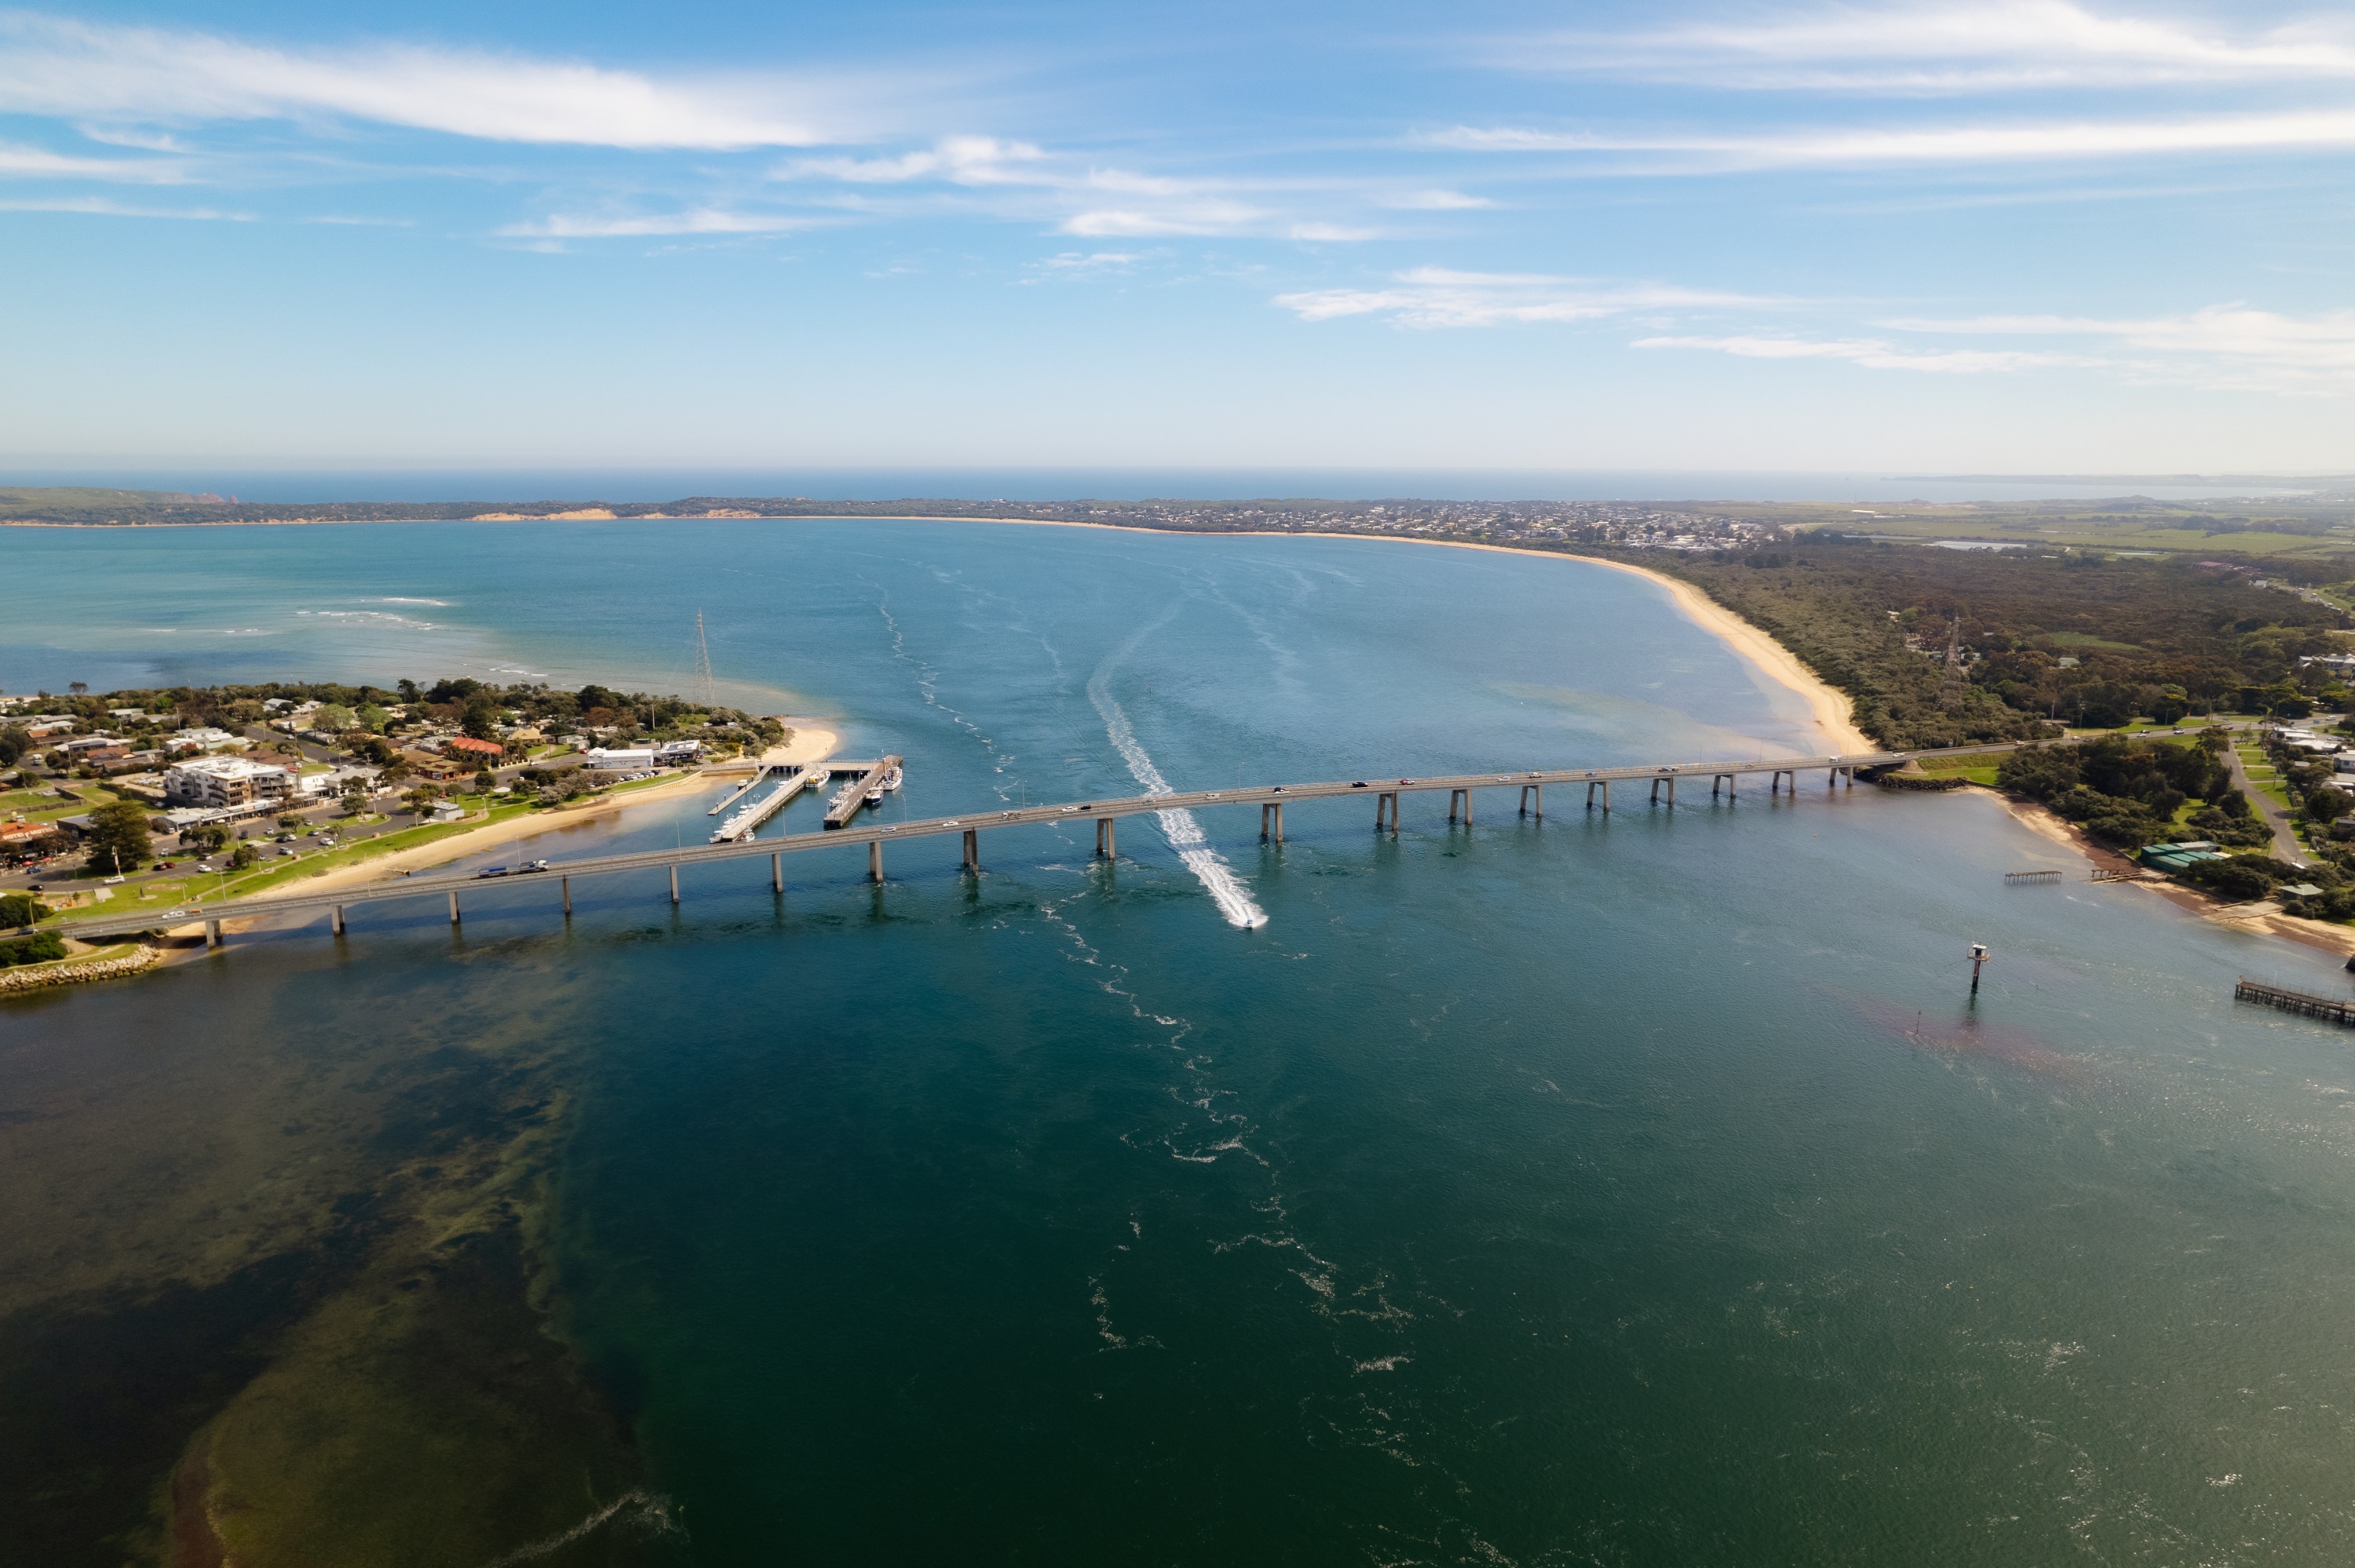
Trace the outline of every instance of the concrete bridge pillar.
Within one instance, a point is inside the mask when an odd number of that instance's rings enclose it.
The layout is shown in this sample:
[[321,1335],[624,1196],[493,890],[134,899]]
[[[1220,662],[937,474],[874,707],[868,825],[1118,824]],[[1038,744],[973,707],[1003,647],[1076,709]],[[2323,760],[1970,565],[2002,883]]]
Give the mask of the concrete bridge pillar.
[[207,945],[208,948],[218,948],[226,945],[220,922],[217,919],[208,919],[205,923]]
[[1541,821],[1543,816],[1542,800],[1542,785],[1526,785],[1521,786],[1521,793],[1519,811],[1521,815],[1531,815],[1534,802],[1534,816]]
[[783,881],[782,872],[782,853],[772,853],[773,894],[781,895],[783,891]]
[[1450,800],[1449,821],[1452,825],[1458,820],[1459,805],[1462,821],[1468,827],[1472,821],[1470,791],[1468,788],[1451,789]]
[[963,832],[964,870],[970,874],[977,874],[980,868],[978,860],[977,830],[968,829]]
[[1107,817],[1099,819],[1096,824],[1096,854],[1099,858],[1111,859],[1115,857],[1115,836],[1114,819]]
[[568,874],[559,878],[562,910],[565,916],[569,919],[572,912],[571,902],[570,895],[570,879]]
[[1398,825],[1397,818],[1398,798],[1397,792],[1381,792],[1377,795],[1377,816],[1375,828],[1378,832],[1385,830],[1386,816],[1388,831],[1396,833]]
[[869,842],[868,874],[870,881],[879,885],[884,881],[881,843],[879,839]]
[[340,938],[346,934],[346,926],[345,912],[343,906],[332,906],[330,913],[331,934]]
[[1587,788],[1586,808],[1591,810],[1596,806],[1596,789],[1601,789],[1601,809],[1606,815],[1611,811],[1610,794],[1610,780],[1589,781]]
[[669,866],[669,881],[670,901],[677,906],[680,902],[680,894],[678,877],[678,865],[675,863]]
[[448,901],[451,923],[455,926],[461,923],[460,905],[457,894],[454,889],[448,894]]
[[1263,814],[1262,841],[1280,844],[1284,842],[1283,806],[1282,802],[1269,802],[1263,805]]

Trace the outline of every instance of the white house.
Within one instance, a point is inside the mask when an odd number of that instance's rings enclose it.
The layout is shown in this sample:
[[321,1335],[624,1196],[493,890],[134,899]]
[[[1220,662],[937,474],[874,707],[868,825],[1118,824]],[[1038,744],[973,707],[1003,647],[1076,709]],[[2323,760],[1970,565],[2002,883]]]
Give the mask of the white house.
[[585,766],[592,769],[613,771],[650,771],[656,767],[656,751],[653,748],[618,748],[592,747],[585,753]]
[[293,779],[287,769],[240,758],[204,757],[172,765],[164,775],[165,798],[171,804],[185,807],[219,809],[250,806],[285,799],[293,792]]

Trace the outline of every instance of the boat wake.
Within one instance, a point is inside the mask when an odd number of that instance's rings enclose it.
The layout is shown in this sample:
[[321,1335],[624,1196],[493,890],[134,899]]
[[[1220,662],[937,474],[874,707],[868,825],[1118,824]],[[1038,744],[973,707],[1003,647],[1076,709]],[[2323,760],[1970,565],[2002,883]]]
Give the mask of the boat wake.
[[[1183,863],[1204,885],[1224,918],[1237,928],[1252,929],[1267,924],[1268,916],[1251,897],[1241,879],[1211,847],[1194,815],[1182,808],[1156,811],[1164,834]],[[1137,738],[1124,711],[1108,690],[1108,674],[1117,657],[1099,667],[1088,683],[1088,695],[1104,721],[1109,737],[1147,797],[1175,793]]]
[[634,1489],[591,1514],[566,1531],[517,1549],[489,1563],[485,1568],[515,1568],[552,1554],[611,1524],[654,1536],[682,1532],[673,1515],[670,1499]]

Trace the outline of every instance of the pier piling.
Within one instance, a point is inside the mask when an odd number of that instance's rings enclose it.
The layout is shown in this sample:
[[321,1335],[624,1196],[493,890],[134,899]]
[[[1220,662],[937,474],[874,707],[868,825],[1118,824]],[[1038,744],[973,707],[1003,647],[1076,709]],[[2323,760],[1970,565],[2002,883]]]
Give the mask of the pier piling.
[[563,914],[569,919],[572,913],[571,902],[570,893],[570,878],[569,874],[559,878],[562,907]]
[[458,895],[454,889],[448,893],[448,900],[450,921],[453,927],[460,924],[461,916]]

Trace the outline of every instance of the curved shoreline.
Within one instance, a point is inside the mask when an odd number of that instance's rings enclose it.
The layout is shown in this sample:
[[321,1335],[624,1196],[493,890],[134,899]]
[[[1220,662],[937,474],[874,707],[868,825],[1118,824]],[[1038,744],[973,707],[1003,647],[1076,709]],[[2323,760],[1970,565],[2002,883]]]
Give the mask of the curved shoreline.
[[[470,523],[615,521],[945,522],[1093,529],[1188,538],[1300,537],[1354,540],[1484,551],[1545,559],[1578,562],[1642,577],[1663,588],[1685,617],[1722,641],[1758,674],[1800,697],[1809,706],[1811,725],[1831,753],[1876,750],[1878,747],[1853,725],[1853,701],[1824,681],[1772,636],[1711,599],[1696,586],[1651,568],[1600,556],[1453,540],[1306,530],[1184,530],[1072,520],[909,514],[889,516],[759,518],[647,514],[624,519],[573,515],[506,516],[405,520]],[[107,528],[357,525],[369,520],[295,518],[214,523],[95,524],[50,524],[0,520],[0,525]]]

